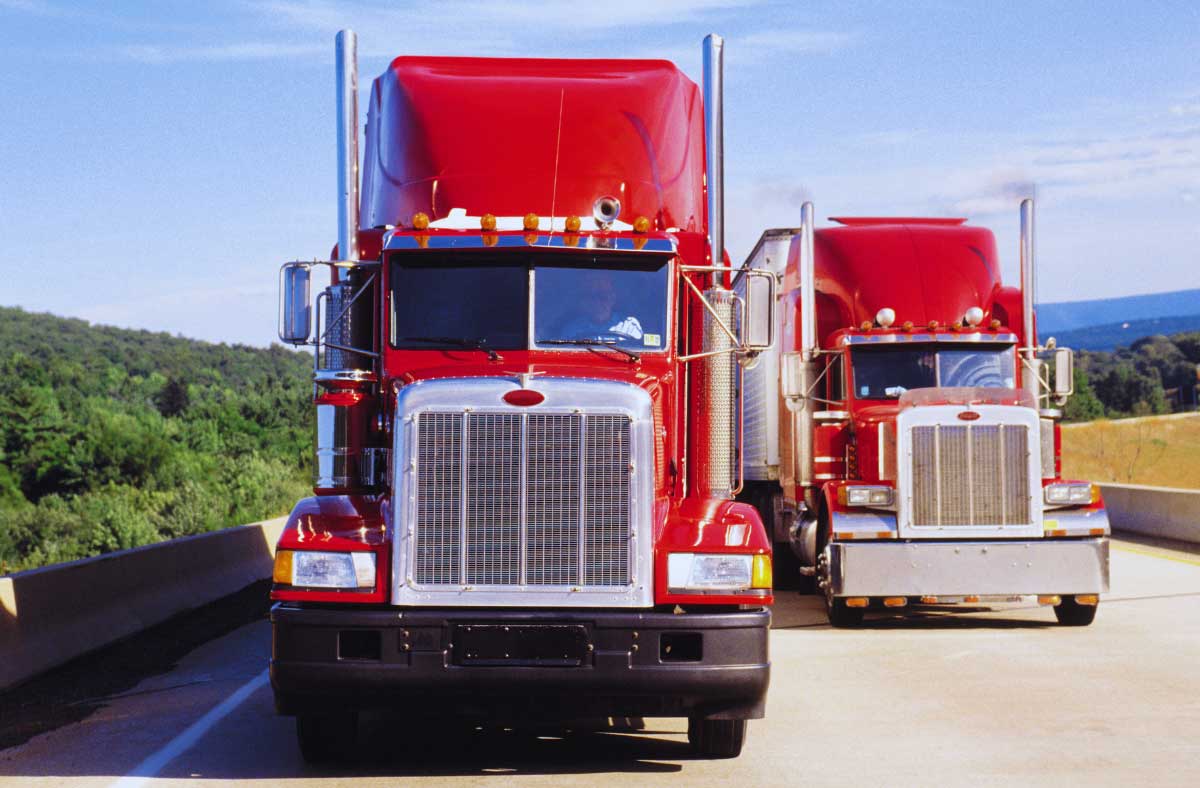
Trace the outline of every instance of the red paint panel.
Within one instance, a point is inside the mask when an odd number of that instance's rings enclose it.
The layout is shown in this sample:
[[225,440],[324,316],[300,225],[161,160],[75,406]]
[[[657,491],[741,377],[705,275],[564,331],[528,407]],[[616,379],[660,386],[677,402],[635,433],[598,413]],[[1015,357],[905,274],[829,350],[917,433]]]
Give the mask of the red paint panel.
[[521,216],[527,214],[591,217],[593,202],[602,195],[616,196],[622,203],[621,220],[632,222],[639,214],[650,218],[653,230],[674,227],[705,233],[703,115],[698,87],[670,62],[646,60],[572,60],[400,57],[375,81],[371,96],[364,154],[361,222],[364,227],[392,224],[406,225],[414,212],[423,211],[435,220],[460,207],[470,215]]

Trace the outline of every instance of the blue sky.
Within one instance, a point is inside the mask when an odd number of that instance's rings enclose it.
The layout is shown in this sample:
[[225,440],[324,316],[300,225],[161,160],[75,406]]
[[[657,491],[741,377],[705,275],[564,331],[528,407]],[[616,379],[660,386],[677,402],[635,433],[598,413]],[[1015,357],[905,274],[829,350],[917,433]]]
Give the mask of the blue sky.
[[793,3],[745,0],[604,0],[595,3],[302,1],[69,3],[56,0],[0,0],[0,240],[0,304],[213,340],[266,345],[274,339],[277,265],[284,260],[326,255],[336,235],[332,47],[335,30],[346,25],[358,31],[362,89],[397,54],[667,57],[698,80],[702,35],[716,30],[726,37],[727,246],[741,260],[765,227],[797,225],[800,202],[812,198],[820,215],[960,215],[996,230],[1007,280],[1015,280],[1017,201],[1035,192],[1039,202],[1039,301],[1063,301],[1200,287],[1200,2],[923,2]]

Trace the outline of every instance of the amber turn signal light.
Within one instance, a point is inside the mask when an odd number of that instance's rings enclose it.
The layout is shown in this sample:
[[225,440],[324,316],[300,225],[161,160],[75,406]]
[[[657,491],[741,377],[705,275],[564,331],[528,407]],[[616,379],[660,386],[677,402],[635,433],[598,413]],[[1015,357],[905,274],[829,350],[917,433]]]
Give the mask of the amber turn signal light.
[[540,221],[536,213],[528,213],[524,216],[523,223],[523,228],[527,231],[535,231],[538,229]]
[[429,216],[423,212],[417,212],[412,215],[411,223],[413,230],[422,231],[428,229],[430,222]]
[[496,230],[496,218],[493,214],[485,213],[480,217],[480,224],[482,231],[489,232]]

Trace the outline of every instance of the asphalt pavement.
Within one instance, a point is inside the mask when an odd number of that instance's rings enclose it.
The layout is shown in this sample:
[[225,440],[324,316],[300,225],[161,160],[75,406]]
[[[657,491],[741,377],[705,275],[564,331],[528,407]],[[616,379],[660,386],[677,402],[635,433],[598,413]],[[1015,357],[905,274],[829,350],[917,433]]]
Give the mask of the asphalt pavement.
[[91,715],[0,752],[0,785],[162,785],[201,780],[264,785],[391,785],[403,779],[429,785],[734,785],[1200,785],[1200,555],[1129,542],[1113,542],[1111,593],[1104,597],[1093,626],[1072,629],[1056,625],[1052,610],[1034,605],[872,617],[858,630],[829,629],[815,597],[782,593],[774,611],[771,688],[766,720],[753,721],[742,757],[724,762],[695,759],[688,750],[683,719],[648,719],[644,730],[576,733],[559,730],[516,731],[424,726],[419,707],[363,719],[358,757],[350,766],[316,768],[305,765],[296,746],[293,720],[275,716],[265,672],[269,655],[269,625],[258,621],[198,647],[171,669],[103,701]]

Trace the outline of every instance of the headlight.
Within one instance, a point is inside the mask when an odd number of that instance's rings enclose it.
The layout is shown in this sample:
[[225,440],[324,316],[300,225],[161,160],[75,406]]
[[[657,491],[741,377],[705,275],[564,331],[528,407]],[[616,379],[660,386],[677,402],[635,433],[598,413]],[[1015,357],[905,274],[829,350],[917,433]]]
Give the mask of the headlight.
[[1058,483],[1047,485],[1044,489],[1044,499],[1047,504],[1060,505],[1082,505],[1092,503],[1098,499],[1095,485],[1090,483]]
[[668,588],[675,590],[721,591],[742,591],[752,589],[770,589],[772,580],[771,559],[766,555],[673,553],[668,556]]
[[845,506],[858,506],[867,507],[871,506],[882,507],[891,506],[893,501],[893,488],[885,486],[846,486],[839,489],[839,495],[840,503]]
[[279,550],[276,556],[273,578],[276,583],[300,587],[321,588],[373,588],[376,583],[376,559],[372,552],[336,552]]

